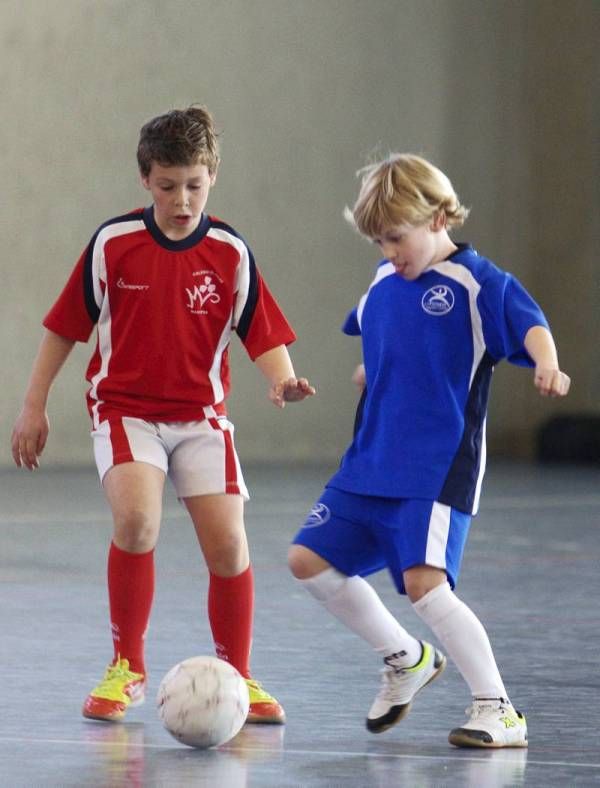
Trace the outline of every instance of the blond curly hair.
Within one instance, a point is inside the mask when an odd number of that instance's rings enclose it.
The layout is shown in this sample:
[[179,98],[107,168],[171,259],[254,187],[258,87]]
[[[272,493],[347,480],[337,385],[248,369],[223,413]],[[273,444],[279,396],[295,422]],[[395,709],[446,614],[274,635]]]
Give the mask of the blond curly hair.
[[462,205],[448,177],[439,169],[422,157],[406,153],[391,153],[384,159],[363,168],[356,173],[362,179],[358,197],[352,209],[346,208],[343,215],[363,236],[374,239],[390,228],[402,225],[416,226],[427,223],[436,215],[442,213],[448,228],[462,225],[470,210]]

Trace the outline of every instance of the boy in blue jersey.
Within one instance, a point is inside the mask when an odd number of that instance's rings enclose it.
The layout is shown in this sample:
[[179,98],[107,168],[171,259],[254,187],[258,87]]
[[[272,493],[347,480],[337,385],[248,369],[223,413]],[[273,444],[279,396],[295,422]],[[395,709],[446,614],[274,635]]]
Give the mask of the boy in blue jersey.
[[430,627],[468,684],[473,697],[468,722],[450,732],[449,742],[460,747],[527,747],[526,719],[510,702],[483,625],[454,592],[472,514],[476,514],[485,463],[485,420],[492,369],[502,358],[534,369],[533,383],[542,396],[565,396],[571,381],[559,368],[555,344],[541,309],[517,281],[467,245],[454,243],[448,231],[463,224],[467,214],[447,177],[429,162],[415,155],[395,154],[365,169],[357,203],[346,215],[362,235],[378,244],[384,257],[368,290],[345,321],[344,332],[362,337],[363,363],[354,375],[362,390],[352,442],[290,548],[289,563],[293,574],[326,609],[370,644],[383,659],[382,686],[366,718],[367,728],[374,734],[386,730],[406,716],[416,693],[443,672],[447,658],[429,643],[415,639],[396,621],[364,577],[387,566],[399,593],[408,595],[416,614]]

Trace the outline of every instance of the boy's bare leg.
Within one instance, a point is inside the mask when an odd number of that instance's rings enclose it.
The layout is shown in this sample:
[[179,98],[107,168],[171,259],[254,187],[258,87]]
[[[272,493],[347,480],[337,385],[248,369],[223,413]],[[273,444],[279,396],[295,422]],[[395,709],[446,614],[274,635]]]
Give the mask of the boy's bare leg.
[[162,470],[150,464],[142,462],[131,462],[115,466],[108,471],[103,480],[103,486],[113,514],[113,541],[109,552],[108,571],[109,596],[115,660],[119,656],[128,659],[130,668],[136,672],[145,673],[144,654],[144,639],[148,626],[154,594],[154,549],[158,539],[162,513],[162,501],[165,477]]
[[163,471],[154,465],[142,462],[129,462],[114,466],[107,472],[103,480],[103,487],[112,511],[114,527],[113,542],[119,549],[133,553],[143,553],[154,549],[158,538],[162,514],[162,501],[165,478]]
[[[412,568],[404,573],[404,581],[415,611],[436,635],[467,683],[473,696],[473,703],[469,710],[470,718],[464,725],[451,731],[449,741],[456,746],[469,747],[527,747],[527,726],[524,716],[512,706],[508,698],[485,628],[473,612],[452,591],[441,570],[426,566]],[[436,574],[443,581],[436,583]]]
[[243,518],[243,498],[224,494],[189,497],[184,500],[193,521],[197,536],[209,570],[210,578],[208,597],[208,613],[217,655],[232,664],[247,681],[250,695],[250,709],[247,722],[281,723],[285,721],[285,714],[280,704],[252,679],[249,665],[253,631],[254,597],[254,582]]
[[115,466],[108,471],[103,481],[104,489],[112,511],[114,524],[108,559],[108,584],[110,615],[114,652],[113,660],[100,684],[92,691],[85,701],[83,711],[84,716],[104,720],[121,720],[129,705],[137,705],[143,701],[146,677],[144,654],[144,643],[154,596],[154,549],[160,529],[164,473],[153,465],[140,462],[131,462]]
[[374,650],[384,658],[394,655],[397,663],[403,667],[410,667],[420,660],[422,653],[421,644],[404,629],[386,607],[371,585],[362,578],[357,576],[349,577],[338,571],[319,555],[305,546],[294,544],[289,548],[288,561],[291,571],[309,593],[313,596],[342,623],[370,644]]
[[444,571],[430,566],[416,566],[404,572],[404,580],[408,595],[417,614],[432,630],[466,681],[474,697],[489,697],[506,698],[507,694],[495,661],[490,643],[484,627],[472,611],[454,594],[449,585]]
[[191,516],[199,543],[206,561],[209,572],[208,613],[217,655],[229,662],[246,678],[250,677],[249,659],[252,640],[254,596],[252,570],[249,563],[249,554],[243,518],[243,498],[224,494],[198,496],[185,498],[184,502]]
[[343,624],[371,645],[384,661],[381,688],[367,715],[366,726],[373,733],[383,732],[403,719],[409,711],[414,697],[420,690],[440,675],[444,669],[445,657],[428,643],[417,640],[404,629],[385,606],[371,585],[358,575],[347,576],[335,569],[316,553],[302,545],[295,544],[290,547],[288,561],[293,574],[318,601]]
[[249,552],[244,523],[244,503],[241,496],[220,494],[189,497],[183,499],[192,519],[198,540],[210,572],[223,577],[235,577],[249,567]]

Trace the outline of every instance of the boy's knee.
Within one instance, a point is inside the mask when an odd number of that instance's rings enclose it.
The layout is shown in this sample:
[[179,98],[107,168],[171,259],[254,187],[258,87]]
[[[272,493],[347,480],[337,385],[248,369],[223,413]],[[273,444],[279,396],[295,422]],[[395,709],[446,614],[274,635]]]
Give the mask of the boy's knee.
[[224,577],[236,576],[245,570],[249,563],[249,552],[244,532],[240,534],[230,533],[218,542],[203,545],[204,556],[211,573]]
[[289,548],[288,555],[288,565],[294,577],[299,580],[304,580],[312,577],[316,574],[322,572],[331,565],[311,550],[301,545],[293,545]]
[[148,516],[146,512],[137,510],[130,510],[129,512],[120,514],[114,520],[114,535],[113,540],[118,547],[126,552],[137,553],[147,552],[155,547],[158,537],[159,525],[153,517]]
[[442,569],[426,565],[421,565],[406,570],[403,574],[403,579],[406,592],[411,602],[415,603],[432,590],[438,586],[447,582],[447,577],[446,572]]

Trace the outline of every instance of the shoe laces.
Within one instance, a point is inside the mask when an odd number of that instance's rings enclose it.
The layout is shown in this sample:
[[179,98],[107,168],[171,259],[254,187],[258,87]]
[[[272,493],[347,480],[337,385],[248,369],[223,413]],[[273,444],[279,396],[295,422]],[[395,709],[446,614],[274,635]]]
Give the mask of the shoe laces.
[[390,666],[386,666],[380,670],[382,678],[382,683],[377,697],[382,700],[394,701],[400,688],[405,692],[406,680],[411,674],[406,674],[403,669],[397,669]]
[[254,679],[246,678],[245,681],[249,691],[251,703],[264,702],[274,702],[274,698],[267,692],[266,692],[258,681]]
[[106,697],[111,697],[114,693],[119,694],[122,692],[124,686],[129,683],[135,681],[143,681],[144,677],[143,674],[137,673],[129,670],[129,663],[127,659],[120,659],[114,664],[109,665],[102,680],[93,692]]
[[470,706],[465,709],[465,713],[472,719],[488,716],[503,712],[512,710],[512,706],[503,699],[495,699],[493,700],[474,700]]

